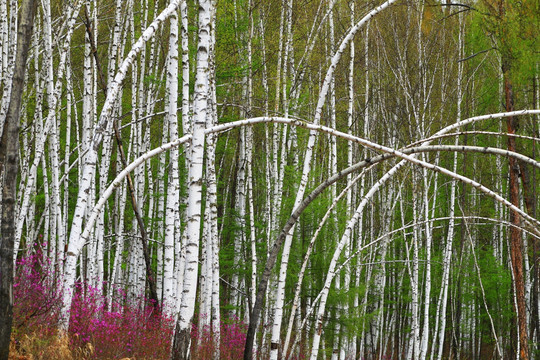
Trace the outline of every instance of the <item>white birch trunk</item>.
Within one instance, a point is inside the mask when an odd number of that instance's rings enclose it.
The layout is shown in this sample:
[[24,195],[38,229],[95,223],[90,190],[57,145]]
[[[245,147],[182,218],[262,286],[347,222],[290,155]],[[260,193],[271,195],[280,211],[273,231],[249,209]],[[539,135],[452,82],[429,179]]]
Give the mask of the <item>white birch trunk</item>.
[[6,79],[6,71],[8,63],[8,23],[7,0],[0,0],[0,63],[0,86],[4,86],[3,85]]
[[[218,218],[217,209],[217,184],[215,172],[215,143],[216,139],[209,135],[208,140],[212,145],[211,150],[208,155],[209,169],[209,175],[210,184],[208,189],[209,197],[210,219],[209,220],[211,237],[210,242],[211,250],[210,248],[212,262],[209,265],[211,269],[211,280],[212,285],[211,302],[211,322],[212,336],[214,347],[213,359],[218,360],[220,356],[221,320],[220,309],[220,280],[219,249],[219,238],[217,222]],[[213,124],[217,123],[217,116],[215,87],[212,88],[213,106]],[[215,76],[212,80],[214,83]]]
[[[237,183],[235,196],[236,202],[235,207],[238,215],[236,220],[237,224],[237,230],[234,242],[234,262],[235,266],[241,267],[240,262],[242,258],[242,247],[245,242],[245,237],[246,233],[245,228],[245,218],[246,214],[245,210],[246,202],[246,136],[245,138],[246,128],[242,127],[239,132],[238,149],[239,152],[237,164]],[[239,292],[234,292],[232,303],[235,307],[234,312],[236,316],[240,317],[242,305],[244,298]],[[232,283],[232,287],[236,289],[241,288],[245,288],[245,279],[235,272],[233,275]]]
[[[446,314],[448,294],[450,269],[455,225],[454,217],[455,213],[455,208],[457,184],[455,180],[451,182],[450,195],[450,209],[449,216],[450,218],[445,248],[443,255],[443,270],[440,297],[440,310],[437,308],[437,319],[440,319],[440,328],[434,328],[435,340],[438,334],[438,342],[434,342],[433,349],[438,348],[437,359],[441,360],[444,344],[446,329]],[[456,122],[461,122],[462,88],[463,64],[458,62],[457,87],[457,107]],[[462,19],[462,14],[459,14],[459,23],[458,46],[458,57],[462,59],[463,49],[463,33],[464,29]],[[457,172],[457,153],[455,153],[453,160],[453,171]],[[459,139],[457,137],[454,143],[457,147]],[[435,333],[439,330],[439,334]]]
[[[251,254],[251,304],[255,304],[257,277],[257,246],[255,224],[254,200],[253,191],[253,154],[252,152],[254,144],[253,137],[253,131],[252,127],[248,127],[246,133],[246,142],[247,146],[246,150],[247,172],[247,195],[249,203],[249,214]],[[248,68],[247,85],[247,112],[248,118],[252,116],[253,77],[252,64],[252,41],[254,34],[254,24],[252,4],[252,0],[248,0],[249,33],[247,41],[247,64]]]
[[[217,185],[215,159],[215,149],[217,138],[214,134],[207,137],[207,162],[208,200],[207,204],[209,217],[206,222],[209,230],[210,237],[207,244],[210,255],[207,263],[208,269],[207,277],[208,276],[207,282],[211,291],[208,295],[209,311],[208,316],[208,320],[211,330],[214,349],[212,356],[213,360],[219,360],[220,356],[221,323],[220,304],[220,285],[219,244],[218,222],[217,205]],[[213,8],[211,27],[210,62],[209,97],[210,111],[207,115],[207,127],[209,128],[218,123],[216,92],[215,59],[215,29],[216,15],[215,6]]]
[[[9,26],[6,22],[7,40],[3,47],[7,50],[7,56],[5,62],[3,74],[3,86],[4,84],[3,95],[0,104],[0,137],[2,136],[7,112],[11,97],[12,81],[15,65],[17,38],[18,5],[18,1],[14,0],[10,0],[9,13],[9,18],[6,14],[6,20],[9,19]],[[2,57],[4,57],[3,53]]]
[[[179,171],[179,152],[177,148],[171,150],[169,160],[169,182],[167,188],[167,198],[165,216],[164,259],[163,280],[163,308],[166,314],[173,315],[177,306],[176,275],[174,271],[175,255],[175,241],[180,238],[179,229],[179,202],[180,194]],[[168,86],[168,124],[171,141],[176,140],[178,136],[177,113],[178,81],[178,21],[176,10],[170,17],[170,24],[169,47],[167,78]]]
[[105,101],[99,121],[96,125],[93,139],[87,154],[80,185],[69,238],[69,244],[64,268],[63,295],[63,304],[60,317],[60,329],[67,330],[69,323],[69,310],[71,306],[75,276],[76,260],[84,244],[82,237],[81,239],[83,217],[88,201],[88,195],[90,191],[96,167],[97,156],[97,152],[103,138],[111,113],[114,104],[120,91],[121,85],[127,73],[128,68],[132,65],[135,58],[145,44],[153,35],[159,25],[174,12],[179,4],[179,0],[171,3],[150,25],[143,33],[134,45],[124,60],[117,73],[114,80],[109,86],[107,97]]
[[[341,315],[341,305],[339,302],[335,312],[335,318],[338,320],[335,326],[334,339],[332,355],[332,360],[338,360],[339,356],[340,346],[341,328],[339,323],[339,319]],[[330,113],[330,127],[336,129],[336,100],[335,79],[333,78],[330,83],[329,106],[328,108]],[[330,135],[330,156],[329,163],[330,173],[333,174],[337,173],[337,139]],[[334,18],[332,8],[329,11],[329,42],[328,46],[332,55],[335,51],[335,41]],[[336,213],[334,210],[332,214],[334,222],[334,230],[336,234],[338,233],[337,218]],[[341,277],[339,273],[335,283],[335,287],[336,291],[339,291],[341,287]],[[331,186],[330,193],[331,199],[336,199],[336,184]],[[338,239],[330,239],[333,241]]]
[[[183,135],[190,133],[192,127],[192,123],[190,105],[190,89],[189,82],[190,70],[189,65],[188,28],[188,10],[186,1],[182,0],[180,4],[181,25],[182,66],[182,121]],[[175,271],[177,279],[177,283],[176,287],[178,292],[182,288],[184,279],[186,252],[187,234],[184,230],[180,239],[175,242],[176,250],[178,261],[175,262]],[[180,310],[181,296],[177,296],[177,302],[176,313]],[[182,202],[187,210],[187,197],[182,197]],[[187,215],[184,211],[181,215],[182,221],[186,220]],[[189,177],[186,180],[186,187],[189,187]]]
[[[354,108],[354,99],[355,95],[354,88],[354,72],[355,50],[355,44],[353,40],[350,45],[350,54],[348,78],[348,98],[347,127],[348,131],[353,131]],[[346,343],[340,354],[340,360],[345,360],[347,356],[356,356],[356,346],[357,342],[355,336],[345,336]],[[353,197],[355,196],[354,189],[350,189],[347,193],[346,204],[347,214],[350,218],[350,213],[353,208]],[[347,166],[352,166],[353,162],[353,144],[347,143]],[[349,289],[351,281],[351,267],[347,266],[345,277],[344,288]],[[354,26],[355,14],[355,3],[351,1],[350,8],[350,27]],[[352,187],[353,183],[352,175],[347,175],[347,188]],[[343,314],[349,314],[349,301],[346,301],[343,308]],[[366,84],[370,84],[367,76],[369,67],[368,57],[366,57]],[[365,40],[367,45],[369,40],[368,34],[369,26],[367,23]],[[354,240],[351,239],[348,249],[354,248]],[[353,301],[357,301],[358,298],[356,294]],[[366,104],[368,98],[366,91]],[[357,302],[355,305],[358,306]]]
[[173,347],[173,359],[176,351],[185,355],[189,354],[189,350],[191,323],[193,317],[198,274],[199,243],[200,233],[203,161],[206,119],[209,93],[209,58],[211,30],[212,5],[210,0],[199,0],[199,33],[197,57],[197,67],[195,87],[193,127],[189,171],[188,205],[187,210],[187,223],[186,232],[187,236],[184,281],[182,289],[182,299],[175,332],[175,343]]
[[[274,297],[275,301],[272,328],[270,350],[270,360],[277,360],[280,348],[281,325],[283,314],[283,309],[285,294],[285,286],[288,262],[294,229],[293,227],[286,238],[283,248],[278,278],[277,286]],[[293,0],[287,0],[287,6],[285,0],[282,5],[286,8],[287,40],[284,49],[283,72],[283,79],[282,83],[283,89],[283,100],[285,117],[288,117],[288,106],[287,87],[288,59],[290,55],[292,36],[292,12]],[[295,202],[295,208],[299,202],[299,197],[303,197],[302,183],[301,182]],[[285,161],[286,147],[282,146],[282,153],[281,166],[285,166]],[[285,133],[284,131],[282,141],[285,142]],[[284,171],[280,170],[280,175],[284,176]],[[279,182],[280,186],[283,184],[282,177]],[[276,216],[275,220],[278,220]]]
[[[207,186],[205,214],[204,215],[205,222],[203,226],[202,245],[202,260],[201,273],[199,277],[199,296],[200,300],[199,317],[199,329],[212,332],[212,296],[214,288],[213,275],[214,272],[212,268],[214,264],[213,241],[218,235],[216,231],[217,227],[217,217],[215,217],[217,210],[217,189],[215,167],[215,145],[216,135],[212,134],[206,140],[206,182]],[[217,109],[215,105],[215,67],[213,53],[214,55],[214,37],[215,11],[213,10],[211,20],[211,38],[209,52],[209,73],[208,108],[206,120],[206,128],[211,128],[217,120]],[[219,352],[214,352],[214,356],[219,356]],[[199,337],[199,344],[203,340]]]

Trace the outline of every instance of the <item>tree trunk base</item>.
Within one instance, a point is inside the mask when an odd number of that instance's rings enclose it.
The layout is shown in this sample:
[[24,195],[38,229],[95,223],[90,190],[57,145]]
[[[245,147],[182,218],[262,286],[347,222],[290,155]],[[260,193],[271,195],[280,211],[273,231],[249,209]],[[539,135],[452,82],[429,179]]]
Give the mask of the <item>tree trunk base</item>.
[[189,352],[191,339],[191,335],[189,329],[181,330],[178,322],[177,321],[174,334],[171,355],[171,360],[185,360],[189,359]]

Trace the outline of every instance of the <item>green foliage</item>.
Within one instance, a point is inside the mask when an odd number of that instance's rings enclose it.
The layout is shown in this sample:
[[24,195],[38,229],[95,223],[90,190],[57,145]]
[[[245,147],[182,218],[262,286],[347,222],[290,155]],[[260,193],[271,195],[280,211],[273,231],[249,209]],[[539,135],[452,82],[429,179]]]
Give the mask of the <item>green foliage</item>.
[[[485,295],[486,304],[498,326],[511,326],[512,320],[515,316],[513,307],[512,294],[512,276],[508,268],[498,263],[493,254],[493,249],[490,247],[478,250],[477,259],[480,270],[481,280]],[[487,312],[483,308],[480,314],[481,323],[485,328],[485,333],[488,334],[489,328],[489,320]],[[475,286],[479,302],[483,302],[480,284],[478,281]],[[496,313],[491,309],[497,309]]]
[[[395,6],[370,21],[369,39],[364,28],[357,34],[354,76],[353,125],[348,128],[348,48],[335,70],[336,129],[399,149],[458,120],[458,92],[462,95],[460,118],[502,111],[501,61],[509,61],[517,108],[530,108],[534,100],[532,77],[538,77],[538,2],[510,0],[499,2],[483,0],[472,5],[475,9],[424,3]],[[321,85],[332,52],[327,21],[320,27],[313,54],[300,64],[319,4],[324,11],[326,2],[293,2],[293,19],[289,62],[278,67],[279,49],[287,37],[279,38],[282,2],[221,1],[217,4],[216,21],[215,73],[218,123],[226,123],[249,117],[284,114],[283,93],[277,102],[276,84],[289,100],[289,116],[312,121]],[[218,135],[215,152],[217,181],[221,312],[247,313],[244,303],[236,304],[233,299],[245,297],[230,285],[237,276],[245,285],[241,290],[247,294],[256,284],[251,284],[250,222],[254,223],[259,277],[264,267],[269,248],[292,213],[300,180],[309,131],[288,126],[253,125],[253,195],[247,200],[255,210],[241,218],[237,208],[240,132],[237,128]],[[331,351],[338,324],[344,337],[355,339],[372,330],[374,322],[384,315],[384,338],[405,342],[412,329],[412,226],[387,238],[386,255],[382,257],[382,241],[360,252],[334,280],[328,299],[324,322],[327,351]],[[477,327],[474,335],[483,345],[492,343],[491,324],[485,307],[491,312],[497,333],[505,338],[511,337],[514,318],[511,275],[507,261],[508,249],[498,224],[466,219],[474,244],[471,248],[463,219],[456,219],[451,262],[446,348],[453,341],[465,343],[471,334],[459,333],[467,315],[461,309],[473,309]],[[165,142],[166,116],[157,114],[166,108],[168,22],[154,35],[155,66],[150,67],[150,41],[125,79],[115,119],[119,125],[128,161]],[[434,217],[449,217],[452,178],[428,172],[427,186],[418,167],[406,165],[383,186],[363,210],[361,228],[353,232],[350,252],[394,229]],[[317,237],[302,285],[300,311],[304,317],[308,307],[322,290],[334,251],[352,215],[365,193],[399,160],[393,159],[369,169],[363,181],[354,187],[351,209],[343,198]],[[152,239],[152,265],[157,269],[165,214],[155,211],[159,203],[166,200],[170,162],[180,162],[181,197],[187,197],[189,164],[185,146],[176,160],[168,152],[147,162],[141,181],[145,182],[140,196],[144,222]],[[62,90],[57,118],[61,159],[76,148],[83,134],[81,116],[83,95],[84,29],[77,25],[70,50],[70,85],[73,96],[71,133],[67,137],[67,83]],[[296,226],[288,267],[285,292],[285,318],[289,312],[308,244],[334,199],[328,188],[302,213]],[[423,308],[427,265],[431,263],[430,330],[434,329],[442,285],[443,257],[449,230],[449,220],[433,222],[431,258],[427,258],[425,224],[418,227],[420,303]],[[49,113],[46,88],[39,95],[36,73],[44,83],[42,39],[39,34],[37,58],[30,61],[25,100],[26,117],[21,138],[30,145],[21,151],[22,162],[33,160],[40,123]],[[507,194],[507,160],[484,154],[457,154],[456,172],[476,180],[501,194]],[[507,213],[475,189],[457,182],[456,215],[507,219]],[[132,204],[124,204],[124,222],[118,225],[118,200],[112,197],[106,207],[106,275],[110,275],[120,234],[134,231]],[[155,1],[135,1],[131,8],[122,7],[123,58],[142,30],[145,15],[148,23],[153,18]],[[318,135],[305,196],[332,174],[329,135]],[[104,72],[113,66],[107,57],[110,34],[114,25],[114,1],[98,3],[98,55]],[[51,189],[50,145],[45,146],[45,168],[38,166],[35,196],[31,200],[36,210],[30,224],[37,225],[50,201],[44,191],[45,181]],[[192,0],[188,2],[189,78],[191,95],[194,91],[198,29],[198,5]],[[79,163],[66,175],[67,193],[61,186],[61,197],[67,204],[66,222],[71,225],[81,168]],[[338,1],[334,9],[335,39],[342,39],[349,25],[350,2]],[[505,147],[506,138],[482,134],[459,135],[458,144]],[[285,157],[280,209],[274,215],[272,186],[278,179],[271,166]],[[102,175],[108,184],[122,169],[116,144],[112,146],[111,165],[106,174],[96,174],[96,184]],[[454,153],[425,154],[425,160],[447,169],[454,168]],[[473,124],[455,131],[505,131],[499,119]],[[337,140],[337,170],[348,167],[348,142]],[[520,134],[537,135],[536,117],[523,120]],[[523,154],[537,154],[537,142],[518,139],[518,147]],[[62,25],[64,4],[56,0],[53,7],[54,29]],[[353,148],[353,162],[376,154],[355,144]],[[253,81],[252,108],[247,109],[247,77],[251,72]],[[321,124],[331,124],[329,100],[322,111]],[[123,270],[130,271],[128,246],[119,260]],[[134,150],[134,136],[140,136],[145,148]],[[334,184],[337,194],[346,187],[346,178]],[[356,18],[363,16],[370,5],[356,7]],[[98,117],[105,97],[99,92],[96,107]],[[247,41],[252,40],[252,61],[247,61]],[[388,333],[390,315],[396,322],[395,333]],[[463,51],[459,50],[460,20],[463,26]],[[441,144],[454,144],[455,136],[436,141]],[[423,194],[427,192],[429,214],[424,213]],[[52,56],[55,67],[59,63],[58,44]],[[74,151],[68,162],[77,162],[82,153]],[[277,231],[270,230],[272,216],[277,217]],[[374,280],[383,275],[385,279],[384,289]],[[462,66],[463,77],[459,91],[457,77]],[[128,21],[132,11],[134,18],[133,35]],[[350,271],[350,285],[345,286],[345,271]],[[413,209],[415,202],[423,209],[414,216]],[[394,191],[388,205],[385,201],[391,187]],[[204,183],[202,209],[207,208]],[[480,280],[472,255],[478,259]],[[337,264],[346,261],[344,250]],[[530,183],[538,183],[538,171]],[[272,158],[275,139],[277,158]],[[473,357],[464,350],[461,357]],[[158,2],[158,13],[165,5]],[[263,72],[268,83],[264,89]],[[255,31],[250,35],[252,19]],[[179,208],[185,214],[185,202]],[[184,218],[179,230],[184,232]],[[142,134],[133,131],[140,126]]]

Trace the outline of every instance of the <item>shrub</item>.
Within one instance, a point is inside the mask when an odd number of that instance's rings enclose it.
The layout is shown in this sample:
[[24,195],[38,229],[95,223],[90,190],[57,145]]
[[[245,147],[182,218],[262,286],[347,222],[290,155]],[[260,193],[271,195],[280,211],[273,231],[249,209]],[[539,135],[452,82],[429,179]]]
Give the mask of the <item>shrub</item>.
[[[233,318],[220,322],[220,359],[227,360],[242,359],[246,339],[247,325],[234,316]],[[212,334],[210,329],[207,325],[201,329],[194,325],[192,329],[192,358],[201,360],[206,359],[211,359],[215,346],[213,342]]]
[[[156,312],[149,300],[143,297],[135,301],[128,299],[123,289],[115,289],[112,299],[107,299],[100,290],[83,283],[76,284],[71,310],[68,334],[58,334],[57,328],[61,299],[60,279],[54,276],[54,269],[36,246],[36,251],[18,260],[14,286],[14,326],[10,351],[10,360],[37,359],[77,360],[134,358],[139,359],[168,359],[175,320]],[[246,338],[247,325],[235,317],[221,322],[220,360],[241,359]],[[198,329],[195,325],[192,330],[192,359],[208,359],[212,357],[214,346],[211,332],[209,328]]]
[[28,356],[33,359],[118,359],[124,357],[133,357],[139,359],[167,359],[174,322],[170,319],[155,313],[154,307],[146,299],[141,298],[139,303],[128,302],[125,293],[119,289],[114,292],[111,306],[107,307],[107,300],[100,290],[91,287],[84,283],[77,283],[71,310],[70,326],[67,336],[61,336],[56,332],[61,302],[60,280],[54,276],[53,268],[36,245],[34,253],[25,256],[17,261],[14,285],[14,322],[10,358],[15,359],[24,359]]
[[13,329],[22,336],[28,334],[41,333],[45,336],[54,332],[54,328],[49,325],[58,323],[58,317],[61,301],[61,293],[52,273],[52,268],[48,260],[43,258],[40,247],[36,247],[37,251],[22,258],[17,261],[13,289],[14,300],[13,313]]
[[[73,346],[80,347],[87,343],[91,343],[95,349],[95,359],[118,359],[124,357],[135,357],[139,359],[167,359],[169,354],[169,346],[172,335],[173,321],[155,312],[153,306],[147,305],[138,306],[126,302],[125,295],[115,296],[111,311],[107,310],[107,305],[105,299],[101,294],[99,290],[79,284],[73,300],[69,332],[72,336]],[[149,304],[149,302],[143,300],[143,304]]]

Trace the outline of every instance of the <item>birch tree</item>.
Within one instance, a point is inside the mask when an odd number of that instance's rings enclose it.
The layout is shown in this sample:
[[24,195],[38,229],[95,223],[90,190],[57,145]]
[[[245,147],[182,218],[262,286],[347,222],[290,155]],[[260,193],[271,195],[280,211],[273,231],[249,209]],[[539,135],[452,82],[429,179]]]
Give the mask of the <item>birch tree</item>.
[[151,38],[160,23],[161,23],[175,11],[179,4],[179,1],[174,1],[151,23],[134,45],[124,60],[117,73],[113,82],[109,86],[106,100],[98,123],[96,124],[93,138],[86,154],[86,158],[78,194],[77,203],[73,217],[73,223],[71,226],[68,249],[66,255],[64,270],[63,302],[60,325],[63,330],[67,330],[69,322],[69,311],[73,294],[73,290],[77,258],[84,245],[84,239],[81,237],[83,217],[88,201],[88,197],[89,191],[92,185],[92,178],[96,170],[97,151],[103,139],[105,130],[112,110],[112,107],[119,92],[127,71],[144,44]]
[[[15,231],[15,212],[16,184],[19,162],[19,120],[26,68],[26,64],[34,25],[34,17],[37,5],[36,1],[24,1],[20,11],[15,61],[12,81],[9,93],[9,104],[3,124],[3,130],[0,142],[0,175],[2,179],[2,209],[1,226],[2,230],[0,260],[0,302],[1,306],[0,349],[0,358],[8,360],[12,327],[13,305],[13,258]],[[11,7],[12,14],[15,8]]]
[[189,169],[189,180],[186,234],[187,232],[186,254],[182,300],[174,334],[171,359],[188,359],[189,351],[191,323],[194,312],[198,272],[199,245],[201,214],[203,159],[206,121],[207,116],[209,93],[209,57],[211,30],[211,18],[213,3],[209,0],[200,0],[199,5],[197,68],[193,109],[193,122]]

